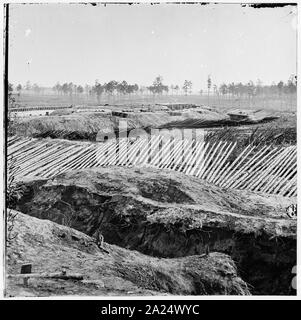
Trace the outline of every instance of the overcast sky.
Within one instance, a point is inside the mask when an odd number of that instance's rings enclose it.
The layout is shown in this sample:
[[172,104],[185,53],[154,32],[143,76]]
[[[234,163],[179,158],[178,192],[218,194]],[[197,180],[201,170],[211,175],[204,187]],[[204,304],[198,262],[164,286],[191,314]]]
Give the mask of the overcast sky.
[[194,91],[206,87],[206,78],[211,74],[213,84],[219,85],[223,82],[240,82],[255,81],[259,78],[269,85],[272,81],[287,80],[290,75],[296,73],[296,8],[291,6],[273,9],[256,9],[235,4],[220,4],[207,6],[166,4],[154,5],[101,5],[97,6],[73,4],[52,4],[30,5],[10,4],[10,27],[9,76],[10,82],[23,84],[28,80],[43,86],[53,86],[57,81],[81,84],[93,84],[96,78],[102,83],[113,79],[119,81],[124,80],[141,85],[150,85],[157,75],[163,76],[164,84],[177,84],[182,85],[185,79],[192,80]]

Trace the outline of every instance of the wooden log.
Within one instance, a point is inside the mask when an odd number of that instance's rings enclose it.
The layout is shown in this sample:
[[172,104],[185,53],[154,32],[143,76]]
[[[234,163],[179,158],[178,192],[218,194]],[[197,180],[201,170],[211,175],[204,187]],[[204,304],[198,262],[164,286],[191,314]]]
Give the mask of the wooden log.
[[209,182],[211,182],[213,183],[215,179],[219,176],[220,176],[223,166],[227,159],[228,159],[230,155],[233,151],[236,146],[236,141],[235,143],[231,144],[233,143],[228,144],[228,146],[219,162],[218,162],[219,164],[215,169],[211,176],[209,178]]
[[44,149],[48,151],[46,152],[42,152],[42,150],[39,154],[35,154],[29,161],[25,162],[20,171],[20,173],[25,173],[32,168],[33,168],[37,165],[48,156],[53,154],[59,147],[57,145],[53,145],[46,149]]
[[37,175],[49,169],[49,168],[53,168],[57,163],[57,169],[59,169],[60,165],[60,161],[64,160],[68,154],[74,147],[75,146],[68,146],[68,147],[58,150],[52,154],[51,154],[46,158],[42,160],[40,160],[34,170],[34,174]]
[[116,143],[112,143],[108,144],[106,142],[105,147],[101,161],[98,158],[98,162],[103,166],[107,166],[109,161],[113,158],[116,157],[116,153],[117,147]]
[[187,155],[185,163],[186,163],[186,167],[183,170],[184,173],[187,174],[187,172],[191,169],[194,162],[198,147],[201,145],[201,142],[197,141],[190,151],[191,152]]
[[181,140],[176,142],[174,142],[172,151],[168,160],[168,162],[164,163],[162,167],[161,167],[162,169],[169,168],[173,165],[177,156],[183,145],[183,141]]
[[252,165],[257,162],[258,158],[259,158],[266,152],[271,148],[268,146],[264,146],[260,151],[255,153],[247,162],[240,167],[238,169],[236,173],[231,176],[229,180],[225,182],[225,186],[224,184],[223,187],[228,188],[233,188],[233,184],[236,184],[237,180],[238,182],[239,177],[241,177],[245,178],[245,174],[248,169],[252,168]]
[[182,171],[182,170],[185,166],[185,162],[187,155],[188,154],[192,147],[194,142],[193,141],[191,142],[188,140],[185,141],[189,141],[185,148],[184,149],[183,153],[181,155],[180,159],[181,159],[180,163],[183,163],[178,167],[180,168],[175,167],[176,171]]
[[72,273],[68,274],[64,272],[58,272],[56,273],[38,273],[18,274],[8,274],[7,277],[9,279],[16,279],[35,278],[51,278],[55,279],[72,280],[83,280],[84,278],[85,277],[81,274],[77,273]]
[[99,142],[96,147],[95,150],[95,166],[98,167],[102,165],[102,164],[101,160],[105,150],[107,150],[107,144],[105,143]]
[[91,146],[89,146],[86,148],[85,149],[84,153],[83,153],[79,156],[78,157],[75,161],[70,168],[70,172],[72,170],[78,170],[82,164],[84,160],[85,161],[90,156]]
[[[119,143],[119,146],[117,145],[115,148],[115,153],[117,148],[117,151],[119,147],[118,157],[116,154],[116,163],[121,166],[125,165],[126,163],[126,159],[128,152],[129,145],[128,145],[127,141],[123,141]],[[111,156],[105,161],[109,160],[109,162],[112,158],[113,156],[111,153]]]
[[17,158],[17,164],[21,163],[22,164],[29,160],[37,154],[39,154],[41,151],[46,150],[46,144],[37,144],[34,146],[32,146],[26,150],[25,150],[19,154],[14,154],[13,156],[16,160]]
[[218,166],[227,155],[228,148],[230,147],[232,143],[228,143],[226,142],[222,144],[221,147],[214,157],[211,166],[210,164],[210,168],[207,169],[207,173],[206,180],[210,182],[211,182],[211,178],[215,171]]
[[[286,162],[285,166],[283,166],[281,167],[281,171],[279,172],[278,177],[282,179],[282,178],[287,176],[287,172],[288,174],[290,172],[292,167],[297,164],[296,159],[296,149],[295,149],[293,154],[292,154],[290,159]],[[273,193],[271,192],[277,193],[281,189],[281,185],[279,184],[275,186],[274,182],[269,188],[269,191],[267,192]]]
[[197,167],[195,171],[194,170],[194,175],[198,177],[202,173],[205,166],[206,161],[208,158],[208,157],[216,144],[216,142],[211,145],[208,143],[205,144],[204,149],[202,153],[196,166]]
[[161,168],[169,165],[171,161],[171,158],[174,152],[175,147],[176,147],[174,139],[170,139],[169,143],[166,146],[165,151],[166,151],[165,153],[161,155],[161,160],[158,167]]
[[149,154],[150,148],[153,143],[159,139],[159,136],[154,136],[156,137],[151,137],[151,139],[147,140],[144,147],[141,151],[139,155],[135,161],[134,161],[133,165],[135,165],[143,163],[143,161],[147,156]]
[[[285,157],[283,158],[282,163],[288,164],[287,163],[289,158],[290,160],[291,156],[295,150],[295,149],[290,147],[285,150],[289,150],[288,151]],[[263,189],[262,187],[262,192],[269,192],[266,190],[269,190],[272,185],[273,187],[274,181],[274,179],[269,179],[271,180],[267,181],[264,187]],[[276,170],[271,174],[274,174],[272,175],[276,177],[280,176],[280,172],[282,172],[283,166],[283,164],[277,166]]]
[[281,188],[278,187],[276,192],[282,195],[284,195],[295,182],[295,179],[291,179],[295,176],[297,176],[297,164],[296,164],[292,167],[294,168],[289,168],[288,171],[291,172],[287,175],[283,177],[280,178],[282,179],[281,182],[280,181],[279,186],[281,186]]
[[241,180],[241,179],[236,182],[236,185],[234,182],[233,186],[239,186],[239,188],[244,188],[250,190],[251,190],[252,187],[254,183],[260,179],[264,173],[272,164],[275,159],[281,152],[281,150],[273,149],[275,150],[272,150],[260,159],[250,166],[247,170],[249,174],[249,176],[247,180]]
[[131,149],[128,155],[128,160],[127,160],[129,165],[133,165],[134,160],[137,155],[137,154],[140,150],[141,146],[142,148],[144,143],[145,143],[145,139],[140,139],[133,144]]
[[35,143],[37,141],[29,139],[25,139],[25,140],[18,141],[15,143],[14,143],[8,147],[8,154],[13,154],[19,152],[17,151],[22,152],[24,148],[25,148],[33,142]]
[[118,152],[117,150],[116,164],[121,166],[124,165],[125,156],[124,156],[127,152],[128,146],[127,142],[123,140],[118,143],[117,148]]
[[140,163],[144,164],[148,163],[149,164],[151,163],[153,159],[156,155],[159,150],[160,144],[161,144],[162,136],[159,135],[157,139],[150,145],[149,152],[145,154],[147,155],[146,156],[144,160],[140,160],[143,161]]
[[89,168],[88,164],[91,160],[91,158],[92,160],[94,156],[95,158],[95,146],[92,146],[88,153],[88,155],[85,160],[81,162],[79,168],[78,166],[78,170],[84,169],[85,168]]
[[172,144],[172,141],[163,142],[163,139],[162,141],[162,145],[159,152],[157,153],[151,161],[151,165],[152,164],[156,166],[160,166],[166,154],[168,154],[169,149],[171,144]]
[[208,154],[204,159],[204,163],[202,164],[203,166],[199,173],[197,175],[199,178],[204,179],[206,175],[208,167],[209,167],[210,163],[214,156],[217,151],[222,143],[222,141],[220,141],[217,145],[214,143],[211,148],[209,152],[208,150]]
[[[224,171],[222,172],[220,176],[215,182],[217,185],[221,185],[226,182],[229,177],[232,176],[233,173],[247,157],[254,148],[254,146],[248,145],[239,155],[233,162],[233,163],[228,166],[226,166]],[[244,158],[243,156],[244,154]]]
[[207,150],[209,146],[209,144],[207,143],[202,143],[199,154],[197,155],[197,159],[193,169],[188,173],[195,176],[197,175],[197,172],[199,172],[204,164],[205,159],[205,155]]
[[147,140],[139,139],[131,145],[126,137],[122,145],[118,142],[109,142],[97,148],[95,144],[81,146],[74,142],[64,142],[60,140],[44,141],[37,139],[25,139],[18,137],[11,139],[7,154],[13,158],[15,169],[10,174],[17,176],[37,175],[46,178],[62,172],[98,166],[122,165],[129,166],[141,165],[148,163],[158,168],[182,171],[186,174],[193,175],[225,188],[238,189],[244,189],[275,194],[284,194],[288,196],[296,196],[296,184],[295,170],[296,162],[296,146],[280,149],[266,146],[255,152],[254,146],[248,145],[232,163],[226,162],[234,149],[235,145],[221,142],[212,144],[175,139],[168,141],[162,145],[163,136],[157,135]]
[[286,150],[281,149],[279,154],[272,159],[272,160],[267,162],[266,165],[266,169],[264,170],[258,170],[258,174],[253,178],[253,181],[249,181],[248,184],[248,189],[253,191],[260,190],[265,183],[265,182],[270,180],[273,175],[273,173],[274,169],[282,165],[282,160],[285,155],[287,150],[285,149]]
[[42,143],[41,143],[34,141],[35,142],[26,145],[26,147],[20,149],[19,151],[15,152],[11,152],[11,150],[8,150],[9,154],[11,154],[11,155],[19,160],[23,159],[21,158],[26,158],[31,156],[29,155],[35,152],[44,147],[46,147],[47,143],[46,142]]
[[70,158],[68,162],[68,159],[66,163],[64,163],[64,168],[60,171],[62,172],[71,171],[78,162],[81,157],[86,154],[87,151],[89,150],[90,146],[86,147],[86,146],[83,148],[79,148],[77,152],[71,157]]
[[192,173],[195,169],[199,161],[201,161],[200,157],[200,153],[204,150],[204,142],[202,141],[197,141],[194,155],[193,156],[192,163],[191,161],[191,166],[187,168],[186,172],[184,172],[188,175],[192,175]]
[[83,150],[77,146],[74,146],[74,147],[71,151],[67,153],[65,158],[63,159],[60,158],[59,160],[59,164],[56,166],[45,169],[45,171],[43,171],[43,176],[47,178],[49,178],[59,173],[61,173],[65,171],[66,167],[66,165],[70,163],[75,157],[77,155],[78,155],[79,150]]

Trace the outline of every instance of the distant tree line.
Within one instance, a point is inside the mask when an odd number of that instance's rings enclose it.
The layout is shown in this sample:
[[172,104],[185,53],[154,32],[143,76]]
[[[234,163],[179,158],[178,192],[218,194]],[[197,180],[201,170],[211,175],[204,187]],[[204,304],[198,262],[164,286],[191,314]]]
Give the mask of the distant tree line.
[[53,87],[53,92],[54,90],[57,94],[70,95],[78,95],[85,94],[88,96],[94,96],[98,99],[96,100],[100,102],[102,94],[106,94],[110,96],[119,95],[130,95],[138,92],[139,88],[137,84],[129,84],[125,81],[120,82],[113,80],[107,83],[101,84],[97,79],[94,85],[85,85],[85,87],[71,83],[65,83],[61,85],[59,82]]
[[[41,87],[37,84],[36,83],[32,84],[31,85],[30,81],[27,81],[25,85],[18,84],[15,89],[15,92],[16,90],[18,95],[19,95],[24,91],[32,91],[37,94],[42,93],[44,92],[45,88]],[[10,84],[12,90],[13,90],[13,86],[14,85]]]
[[[173,84],[169,86],[164,84],[162,76],[158,75],[150,86],[138,86],[138,84],[131,84],[124,80],[120,82],[114,80],[101,84],[97,79],[93,85],[77,85],[71,82],[61,84],[58,82],[53,86],[52,91],[59,95],[68,95],[72,97],[74,95],[79,95],[94,96],[99,103],[103,95],[110,97],[118,96],[145,95],[152,95],[154,96],[166,94],[176,95],[183,94],[185,95],[192,94],[192,81],[186,79],[182,86]],[[282,81],[269,85],[265,85],[258,79],[255,84],[252,80],[243,84],[242,82],[236,83],[232,82],[227,84],[223,83],[218,87],[215,83],[214,85],[210,74],[207,79],[207,88],[208,100],[210,95],[216,95],[220,97],[238,98],[245,97],[251,98],[255,96],[262,96],[295,94],[297,89],[297,77],[293,74],[286,82]],[[46,88],[40,87],[37,83],[31,84],[28,80],[25,85],[18,84],[14,89],[11,83],[10,88],[19,95],[24,92],[32,92],[36,94],[43,94]],[[197,93],[203,95],[205,91],[201,90]]]
[[223,83],[218,90],[215,85],[214,90],[214,94],[219,94],[224,96],[226,95],[234,97],[242,97],[246,96],[250,98],[254,96],[259,96],[266,95],[264,96],[277,95],[281,96],[284,94],[292,94],[296,93],[297,87],[297,76],[292,75],[286,83],[280,80],[277,84],[273,83],[270,85],[263,85],[259,79],[255,84],[252,80],[245,84],[241,83],[234,83],[234,82],[227,84]]

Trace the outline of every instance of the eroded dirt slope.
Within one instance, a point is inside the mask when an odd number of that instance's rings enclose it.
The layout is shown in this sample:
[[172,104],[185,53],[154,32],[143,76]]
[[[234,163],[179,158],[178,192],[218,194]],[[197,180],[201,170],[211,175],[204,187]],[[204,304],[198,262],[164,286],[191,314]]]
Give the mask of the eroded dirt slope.
[[287,217],[286,208],[297,201],[294,199],[242,191],[226,190],[184,174],[150,168],[114,168],[100,168],[62,174],[51,180],[28,180],[24,182],[28,190],[16,206],[18,210],[42,219],[49,219],[58,223],[68,225],[91,236],[99,229],[107,242],[157,257],[180,257],[204,253],[209,246],[209,251],[217,251],[230,254],[235,261],[244,280],[253,286],[252,294],[291,294],[291,271],[296,262],[296,221]]
[[195,256],[173,259],[163,259],[146,256],[136,251],[132,251],[105,243],[104,247],[109,253],[104,252],[97,247],[93,239],[85,234],[70,228],[62,226],[47,220],[42,220],[19,213],[17,216],[13,231],[14,238],[7,247],[7,274],[20,274],[20,268],[22,264],[32,263],[32,273],[46,273],[61,272],[63,267],[68,274],[77,273],[84,275],[83,281],[38,278],[29,280],[29,286],[24,286],[21,279],[9,279],[6,284],[6,296],[38,296],[61,295],[151,295],[222,294],[249,295],[247,284],[237,276],[235,264],[229,256],[219,253],[212,253],[205,257]]

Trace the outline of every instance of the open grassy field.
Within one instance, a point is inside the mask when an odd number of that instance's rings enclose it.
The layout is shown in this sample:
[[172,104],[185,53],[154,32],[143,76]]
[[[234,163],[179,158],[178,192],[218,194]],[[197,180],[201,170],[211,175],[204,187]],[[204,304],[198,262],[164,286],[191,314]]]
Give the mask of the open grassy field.
[[223,111],[237,108],[258,110],[256,109],[262,109],[270,111],[283,113],[296,111],[297,102],[296,95],[270,96],[256,96],[250,99],[246,97],[238,98],[234,97],[213,95],[209,97],[206,95],[170,95],[152,96],[148,95],[118,96],[103,96],[99,103],[97,101],[95,97],[83,95],[70,96],[66,95],[34,95],[22,94],[19,96],[15,95],[16,102],[22,106],[45,106],[50,105],[61,106],[80,105],[93,106],[107,104],[139,104],[168,103],[189,103],[203,105],[207,105],[211,107],[215,107]]

